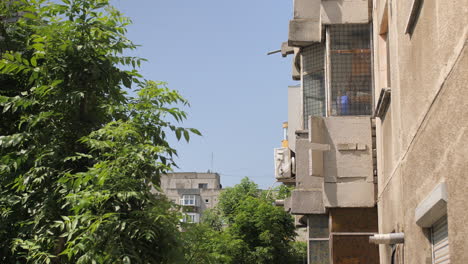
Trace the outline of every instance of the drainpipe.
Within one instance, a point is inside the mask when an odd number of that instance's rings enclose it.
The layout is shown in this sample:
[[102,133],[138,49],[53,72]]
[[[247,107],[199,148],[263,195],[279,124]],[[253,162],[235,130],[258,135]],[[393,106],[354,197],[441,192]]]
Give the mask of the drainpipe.
[[391,245],[404,243],[404,233],[392,233],[388,234],[377,234],[370,237],[369,240],[370,243],[379,244],[389,244]]

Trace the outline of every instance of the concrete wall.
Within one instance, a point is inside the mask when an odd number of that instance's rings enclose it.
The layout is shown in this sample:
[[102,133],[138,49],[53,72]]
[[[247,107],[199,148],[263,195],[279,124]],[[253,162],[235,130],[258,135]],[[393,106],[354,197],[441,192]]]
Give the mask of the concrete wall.
[[312,142],[328,146],[329,151],[311,150],[311,144],[305,135],[297,138],[296,147],[296,188],[292,196],[292,213],[302,214],[315,213],[324,213],[325,207],[375,207],[375,186],[373,176],[372,147],[372,131],[370,117],[358,117],[349,116],[345,117],[313,117],[310,124],[312,136]]
[[373,174],[372,149],[371,121],[369,117],[349,117],[330,117],[324,118],[325,128],[325,143],[330,146],[330,150],[324,153],[325,193],[325,207],[375,207]]
[[321,19],[323,24],[335,24],[358,23],[365,23],[369,22],[368,7],[368,0],[322,0],[321,5]]
[[161,177],[161,186],[163,190],[170,189],[199,189],[198,184],[203,183],[208,184],[208,189],[220,189],[220,176],[216,173],[210,173],[182,172],[180,173],[170,173]]
[[[380,29],[385,23],[385,8],[387,8],[389,41],[385,44],[379,37],[379,30],[374,31],[374,72],[383,71],[385,62],[380,58],[386,45],[389,45],[390,61],[391,105],[384,119],[377,122],[378,172],[379,189],[378,194],[379,232],[388,233],[393,231],[405,233],[405,244],[398,248],[400,257],[406,263],[432,263],[429,230],[416,225],[414,214],[416,208],[440,182],[446,181],[448,194],[448,220],[451,263],[465,263],[468,258],[468,230],[466,223],[468,219],[467,207],[468,195],[468,186],[466,177],[468,152],[466,146],[468,142],[467,128],[468,120],[467,86],[468,80],[468,56],[466,50],[466,44],[468,28],[468,0],[436,1],[424,0],[412,34],[405,33],[412,1],[389,1],[376,0],[373,11],[374,29]],[[390,263],[390,247],[381,246],[381,264]],[[376,95],[386,83],[382,74],[375,74]]]
[[[168,198],[178,204],[180,199],[185,194],[192,194],[199,195],[199,206],[197,212],[201,213],[205,210],[216,206],[218,202],[218,197],[221,190],[220,177],[218,173],[208,173],[182,172],[180,173],[170,173],[161,177],[161,187]],[[199,189],[199,183],[205,183],[209,186],[205,189]]]
[[288,45],[292,47],[305,47],[317,42],[322,42],[322,25],[327,24],[367,23],[369,22],[369,12],[368,8],[369,4],[369,0],[294,0],[294,5],[293,20],[289,21]]
[[288,136],[289,148],[295,153],[295,146],[296,142],[295,138],[296,136],[295,131],[302,129],[302,120],[301,97],[301,90],[300,86],[289,86],[288,89]]

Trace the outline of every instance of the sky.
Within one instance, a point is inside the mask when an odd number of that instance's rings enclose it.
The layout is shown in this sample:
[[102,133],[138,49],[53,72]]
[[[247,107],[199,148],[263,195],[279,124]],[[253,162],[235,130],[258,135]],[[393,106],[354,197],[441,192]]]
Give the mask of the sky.
[[220,174],[223,187],[233,186],[246,176],[255,181],[263,190],[275,183],[273,159],[273,148],[281,146],[282,134],[282,123],[287,120],[287,86],[296,84],[291,78],[291,58],[282,58],[280,54],[266,56],[267,52],[279,49],[282,42],[287,40],[288,22],[292,14],[292,0],[238,0],[234,1],[216,0],[113,0],[113,5],[134,21],[128,29],[128,38],[140,46],[133,54],[149,60],[142,65],[141,72],[146,79],[168,82],[168,87],[179,91],[190,103],[190,108],[185,109],[189,116],[182,126],[198,128],[201,132],[203,137],[192,137],[189,144],[171,139],[171,143],[178,150],[179,156],[176,160],[179,168],[174,171],[201,172],[214,171]]

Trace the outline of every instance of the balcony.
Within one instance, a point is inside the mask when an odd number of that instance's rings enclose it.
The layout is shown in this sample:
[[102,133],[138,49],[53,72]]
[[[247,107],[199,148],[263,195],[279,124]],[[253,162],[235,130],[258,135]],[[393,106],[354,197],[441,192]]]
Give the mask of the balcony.
[[323,33],[322,35],[323,24],[347,24],[358,23],[360,24],[369,22],[368,11],[368,1],[356,0],[329,0],[325,1],[319,0],[294,0],[294,17],[289,23],[288,45],[292,47],[305,47],[315,43],[322,42]]
[[188,207],[199,207],[200,205],[200,196],[198,195],[183,195],[181,199],[180,200],[180,205]]
[[309,116],[309,129],[305,131],[299,131],[296,141],[296,189],[292,192],[290,213],[297,215],[312,214],[324,214],[327,208],[336,207],[371,207],[375,206],[374,191],[374,170],[373,153],[374,145],[372,137],[372,121],[370,117],[347,116],[335,117],[315,117]]

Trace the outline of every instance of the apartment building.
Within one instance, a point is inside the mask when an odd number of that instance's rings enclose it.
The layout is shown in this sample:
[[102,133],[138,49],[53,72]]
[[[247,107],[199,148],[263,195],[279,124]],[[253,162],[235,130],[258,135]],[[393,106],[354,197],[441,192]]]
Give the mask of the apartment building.
[[169,173],[161,177],[161,188],[168,198],[173,202],[182,206],[182,210],[184,214],[183,222],[196,223],[200,222],[201,216],[206,209],[213,208],[218,202],[218,196],[221,190],[220,175],[217,173],[206,172],[208,173],[186,172],[179,172],[175,173]]
[[407,1],[374,0],[372,9],[373,21],[374,90],[378,168],[378,189],[377,198],[379,217],[379,234],[400,233],[404,241],[380,244],[380,260],[382,264],[399,263],[417,264],[424,263],[468,263],[468,191],[467,175],[468,167],[468,136],[467,132],[468,118],[468,57],[466,48],[468,25],[468,0],[438,1],[411,0]]
[[379,251],[377,245],[369,243],[369,237],[378,232],[378,223],[376,202],[377,176],[375,129],[373,118],[372,38],[371,7],[367,1],[358,0],[344,1],[318,1],[295,0],[293,18],[289,23],[289,32],[288,41],[282,45],[282,56],[293,55],[293,79],[298,80],[300,85],[288,87],[288,122],[282,147],[275,150],[276,179],[285,184],[296,186],[291,196],[284,201],[277,201],[296,218],[296,226],[306,225],[308,229],[308,263],[318,264],[331,263],[379,263]]
[[293,18],[289,23],[289,37],[280,50],[283,56],[293,55],[292,79],[300,81],[300,85],[288,87],[288,123],[284,125],[285,133],[281,148],[275,149],[275,173],[278,181],[295,186],[290,198],[276,202],[296,217],[297,226],[304,225],[308,228],[308,263],[466,263],[468,251],[467,217],[468,186],[463,175],[468,168],[466,158],[468,109],[466,84],[468,77],[466,50],[468,11],[468,0],[446,1],[336,0],[294,0]]

